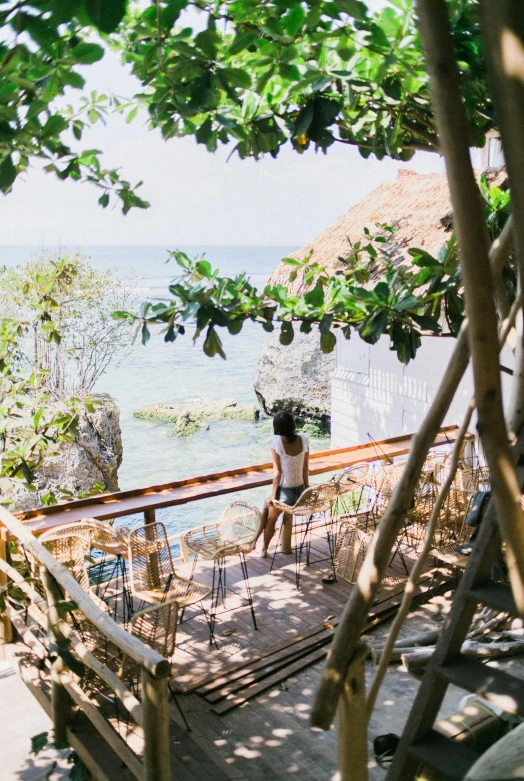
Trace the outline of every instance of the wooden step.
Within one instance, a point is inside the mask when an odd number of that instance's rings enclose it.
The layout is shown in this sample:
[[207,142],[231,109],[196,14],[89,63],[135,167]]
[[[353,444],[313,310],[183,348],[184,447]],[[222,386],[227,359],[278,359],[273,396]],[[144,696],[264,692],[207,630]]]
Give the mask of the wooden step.
[[466,593],[466,598],[473,601],[483,604],[500,611],[509,613],[518,616],[518,612],[511,589],[510,585],[487,581],[475,587]]
[[462,743],[450,739],[432,729],[427,736],[408,748],[408,752],[423,763],[438,771],[447,781],[462,781],[473,764],[478,760],[480,755]]
[[439,675],[449,682],[454,684],[483,698],[508,713],[524,716],[524,681],[499,669],[487,665],[476,659],[458,655],[454,661],[439,668]]

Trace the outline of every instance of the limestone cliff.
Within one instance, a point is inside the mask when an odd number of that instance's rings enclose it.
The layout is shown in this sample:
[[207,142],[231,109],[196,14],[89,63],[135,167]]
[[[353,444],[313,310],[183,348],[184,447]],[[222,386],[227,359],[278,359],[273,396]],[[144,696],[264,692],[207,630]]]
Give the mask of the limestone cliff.
[[331,397],[331,376],[335,368],[335,352],[326,355],[321,352],[319,330],[313,329],[310,334],[300,333],[297,327],[292,344],[286,346],[280,345],[278,329],[271,333],[266,338],[262,355],[259,361],[254,386],[258,398],[265,411],[269,414],[273,414],[279,409],[285,409],[293,413],[299,421],[318,424],[325,431],[330,431]]
[[118,406],[108,394],[99,394],[92,397],[97,401],[94,413],[85,413],[80,419],[78,433],[75,441],[62,443],[59,454],[45,459],[43,466],[35,476],[36,492],[30,492],[25,489],[18,489],[13,496],[13,503],[10,509],[17,510],[25,510],[42,505],[41,496],[49,492],[58,493],[60,489],[65,489],[75,495],[92,492],[97,483],[103,485],[106,491],[118,491],[118,469],[122,460],[122,444]]

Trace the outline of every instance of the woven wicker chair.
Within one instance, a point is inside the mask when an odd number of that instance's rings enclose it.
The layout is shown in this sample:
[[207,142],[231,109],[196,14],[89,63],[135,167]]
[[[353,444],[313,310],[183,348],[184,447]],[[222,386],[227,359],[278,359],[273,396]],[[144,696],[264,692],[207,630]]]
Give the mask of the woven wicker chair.
[[[123,599],[123,618],[124,624],[131,614],[133,606],[127,582],[127,574],[125,560],[128,555],[128,546],[126,537],[129,533],[128,528],[117,529],[106,522],[90,519],[80,523],[71,523],[62,525],[42,534],[39,540],[43,543],[49,540],[57,541],[72,536],[84,539],[87,547],[86,557],[91,555],[94,549],[111,556],[115,557],[107,570],[103,556],[90,563],[92,575],[95,567],[97,571],[94,581],[88,576],[87,581],[89,588],[85,590],[93,591],[104,600],[114,600],[113,612],[116,619],[118,608],[117,600],[120,595]],[[108,585],[116,581],[116,588],[107,596]],[[118,589],[121,582],[122,588]]]
[[244,502],[239,501],[230,504],[224,511],[219,521],[188,532],[181,539],[181,544],[189,554],[194,556],[192,576],[193,577],[198,557],[213,561],[213,580],[211,622],[211,635],[214,631],[217,611],[220,595],[225,602],[226,590],[226,560],[228,556],[238,555],[246,591],[246,598],[251,612],[254,629],[257,626],[245,554],[250,550],[260,524],[261,518],[258,509]]
[[[293,507],[273,499],[272,505],[286,515],[292,517],[293,532],[300,540],[294,545],[295,557],[295,574],[296,588],[300,589],[300,569],[304,552],[306,556],[306,566],[324,561],[329,560],[332,571],[332,580],[336,581],[336,573],[334,567],[334,558],[336,539],[336,534],[333,528],[334,522],[332,508],[339,494],[339,489],[335,481],[309,487],[303,492]],[[311,561],[311,546],[312,537],[320,529],[325,530],[329,551],[329,556]],[[273,554],[270,572],[272,572],[277,553],[278,543]],[[282,533],[282,524],[279,533],[279,539]],[[315,524],[315,518],[319,521]]]
[[367,511],[371,502],[371,499],[368,482],[369,464],[365,462],[347,468],[342,472],[333,476],[332,480],[337,485],[338,495],[335,503],[332,508],[333,515],[339,520],[347,516],[355,517]]
[[[147,524],[132,531],[128,540],[129,550],[130,582],[132,595],[147,603],[162,603],[168,600],[175,600],[179,606],[183,608],[203,601],[211,592],[211,588],[194,581],[178,576],[175,570],[164,524],[160,522]],[[207,616],[202,605],[203,613]]]
[[[169,600],[160,604],[151,606],[134,614],[131,619],[129,629],[130,633],[152,648],[170,662],[175,653],[179,606],[176,600]],[[140,697],[140,666],[134,659],[122,653],[120,649],[112,643],[106,641],[105,645],[101,644],[92,651],[96,657],[126,683],[139,699]],[[107,686],[95,676],[89,674],[84,682],[84,689],[89,688],[103,694],[107,691]],[[169,680],[168,683],[169,691],[189,732],[190,728]]]
[[353,584],[356,583],[359,573],[369,547],[372,541],[372,535],[366,533],[362,530],[356,527],[352,520],[342,521],[337,537],[337,542],[334,560],[335,569],[339,577]]

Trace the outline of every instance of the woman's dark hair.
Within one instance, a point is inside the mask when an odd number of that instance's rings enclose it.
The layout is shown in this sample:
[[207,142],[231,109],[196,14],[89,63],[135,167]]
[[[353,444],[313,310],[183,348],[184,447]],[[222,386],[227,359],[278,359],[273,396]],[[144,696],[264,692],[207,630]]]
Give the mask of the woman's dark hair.
[[274,415],[273,422],[273,429],[275,435],[285,436],[291,444],[295,441],[297,436],[296,431],[296,423],[292,414],[286,411],[281,410]]

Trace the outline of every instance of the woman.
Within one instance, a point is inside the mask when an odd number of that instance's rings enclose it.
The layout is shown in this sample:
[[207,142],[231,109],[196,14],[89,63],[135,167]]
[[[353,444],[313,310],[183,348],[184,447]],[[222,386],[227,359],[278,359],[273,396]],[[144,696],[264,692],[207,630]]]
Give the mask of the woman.
[[284,411],[280,411],[274,416],[273,423],[274,436],[267,440],[272,452],[273,468],[273,485],[271,498],[266,500],[262,515],[261,524],[251,550],[255,549],[259,537],[263,534],[264,540],[262,556],[267,558],[268,552],[268,547],[275,532],[275,524],[281,512],[272,505],[273,500],[293,506],[303,492],[309,485],[308,465],[309,453],[309,437],[305,434],[297,434],[295,419],[291,413]]

